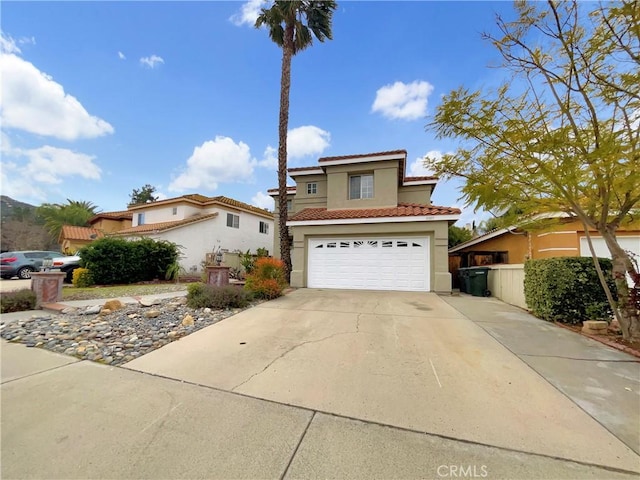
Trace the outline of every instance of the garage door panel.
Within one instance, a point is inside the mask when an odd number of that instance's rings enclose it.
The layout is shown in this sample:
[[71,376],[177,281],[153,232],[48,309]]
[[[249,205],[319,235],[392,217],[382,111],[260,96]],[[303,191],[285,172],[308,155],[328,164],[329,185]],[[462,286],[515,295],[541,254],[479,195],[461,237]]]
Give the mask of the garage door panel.
[[425,237],[416,238],[412,237],[380,238],[355,237],[344,239],[331,238],[315,239],[308,239],[308,252],[307,285],[312,288],[378,289],[389,290],[428,291],[430,274],[429,255],[429,239]]

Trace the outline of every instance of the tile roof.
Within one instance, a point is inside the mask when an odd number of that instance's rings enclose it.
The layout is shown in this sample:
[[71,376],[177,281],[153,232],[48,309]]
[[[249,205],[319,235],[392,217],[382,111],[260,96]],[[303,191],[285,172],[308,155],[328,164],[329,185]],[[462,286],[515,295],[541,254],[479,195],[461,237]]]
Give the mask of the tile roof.
[[436,180],[440,179],[436,176],[413,176],[409,177],[404,177],[404,182],[417,181],[421,181]]
[[[273,194],[273,193],[277,194],[279,193],[279,189],[277,188],[271,188],[273,189],[268,189],[267,192],[269,194]],[[287,186],[287,192],[295,192],[297,188],[296,186]]]
[[145,224],[120,230],[111,234],[113,235],[130,235],[139,234],[160,232],[198,222],[213,218],[218,216],[218,212],[204,215],[196,215],[182,220]]
[[317,160],[321,163],[324,162],[340,160],[352,159],[368,157],[377,156],[389,155],[393,155],[397,154],[407,156],[407,151],[403,149],[401,150],[395,150],[379,152],[370,153],[362,154],[348,155],[328,157],[322,157]]
[[288,218],[289,221],[308,221],[327,220],[348,219],[390,217],[425,216],[442,215],[456,215],[461,213],[460,209],[452,207],[443,207],[439,206],[405,203],[401,203],[396,207],[389,207],[365,209],[328,210],[325,208],[306,208]]
[[88,221],[92,223],[101,218],[118,219],[133,219],[133,213],[125,210],[126,211],[101,212],[97,214]]
[[67,225],[63,225],[60,234],[59,238],[69,240],[81,240],[90,241],[96,238],[100,238],[104,236],[102,232],[96,229],[88,227],[84,227]]
[[288,168],[287,171],[290,172],[308,171],[311,170],[317,170],[323,168],[320,166],[310,166],[306,167],[296,167]]
[[208,206],[214,204],[221,204],[248,211],[269,218],[273,218],[273,214],[267,210],[227,197],[223,196],[209,197],[198,194],[189,194],[181,196],[149,203],[129,206],[129,210],[139,210],[145,208],[153,207],[157,205],[165,205],[177,203],[182,201],[186,201],[190,203],[194,203],[200,206]]

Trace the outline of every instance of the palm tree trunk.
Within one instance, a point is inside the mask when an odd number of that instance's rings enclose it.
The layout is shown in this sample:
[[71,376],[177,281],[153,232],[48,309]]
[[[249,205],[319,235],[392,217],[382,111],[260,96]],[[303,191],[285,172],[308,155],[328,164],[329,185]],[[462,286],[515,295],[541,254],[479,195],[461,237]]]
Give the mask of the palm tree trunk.
[[294,51],[293,45],[293,39],[294,29],[293,24],[285,26],[282,64],[279,127],[278,168],[278,188],[280,251],[281,260],[284,264],[286,281],[290,283],[291,263],[290,245],[288,228],[286,224],[288,216],[287,205],[287,143],[289,108],[290,87],[291,81],[291,62]]

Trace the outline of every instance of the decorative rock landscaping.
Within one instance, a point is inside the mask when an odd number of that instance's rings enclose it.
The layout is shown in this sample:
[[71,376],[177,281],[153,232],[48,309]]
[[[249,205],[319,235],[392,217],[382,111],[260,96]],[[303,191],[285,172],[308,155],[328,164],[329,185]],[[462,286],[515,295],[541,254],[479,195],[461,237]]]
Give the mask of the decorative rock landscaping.
[[8,341],[24,344],[29,347],[38,347],[88,360],[111,365],[121,365],[162,346],[237,313],[243,309],[222,310],[202,309],[192,309],[186,306],[186,298],[179,297],[173,299],[149,301],[144,300],[136,304],[123,304],[116,300],[111,300],[104,305],[78,309],[71,307],[64,309],[60,315],[43,312],[25,320],[21,320],[1,325],[0,336]]

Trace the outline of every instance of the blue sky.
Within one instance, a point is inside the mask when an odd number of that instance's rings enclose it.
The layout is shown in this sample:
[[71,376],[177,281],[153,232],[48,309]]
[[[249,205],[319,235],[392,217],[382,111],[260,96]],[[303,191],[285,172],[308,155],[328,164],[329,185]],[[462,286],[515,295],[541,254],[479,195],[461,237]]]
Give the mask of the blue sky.
[[[148,183],[154,185],[163,199],[189,193],[224,195],[263,207],[273,206],[265,190],[277,186],[276,161],[281,51],[271,42],[266,31],[253,28],[258,1],[245,2],[2,2],[2,171],[2,193],[28,203],[64,202],[66,198],[91,201],[104,211],[125,209],[132,190]],[[438,141],[424,128],[442,96],[462,84],[473,89],[495,87],[507,74],[491,66],[500,64],[496,50],[480,38],[483,31],[495,31],[495,13],[513,17],[512,4],[503,2],[340,2],[334,17],[332,41],[317,43],[293,58],[290,118],[289,166],[314,165],[319,157],[402,149],[408,150],[408,175],[425,174],[420,158],[455,149],[454,141]],[[456,182],[438,184],[433,199],[434,205],[461,206]],[[473,208],[466,209],[459,224],[474,219]]]

